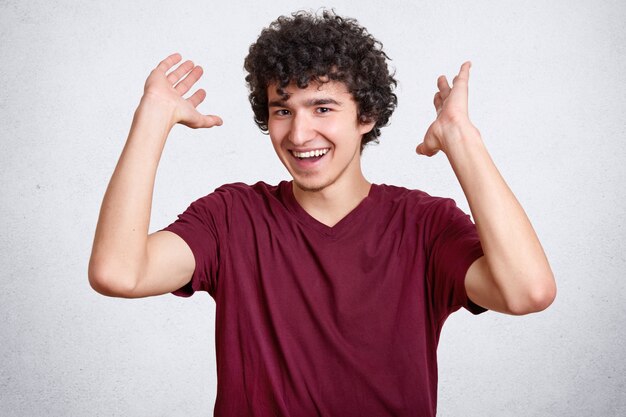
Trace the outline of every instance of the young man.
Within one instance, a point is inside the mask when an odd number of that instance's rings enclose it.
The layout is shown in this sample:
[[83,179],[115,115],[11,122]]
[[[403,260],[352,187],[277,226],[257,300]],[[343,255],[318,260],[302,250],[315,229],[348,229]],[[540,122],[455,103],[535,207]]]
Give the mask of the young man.
[[244,62],[256,124],[268,132],[276,153],[293,178],[274,186],[263,183],[225,185],[195,202],[167,229],[148,235],[152,193],[158,163],[170,129],[177,122],[196,129],[221,125],[220,117],[201,115],[196,109],[206,96],[202,89],[183,99],[202,74],[201,68],[172,54],[159,64],[149,76],[124,149],[104,197],[88,272],[93,288],[105,295],[134,298],[169,293],[187,296],[198,290],[208,291],[216,302],[216,341],[218,389],[215,411],[216,416],[435,416],[437,387],[436,349],[441,328],[448,315],[462,306],[476,314],[489,309],[509,314],[525,314],[545,309],[555,297],[555,284],[550,267],[528,219],[491,160],[476,129],[468,119],[467,98],[470,63],[463,64],[451,87],[442,75],[434,101],[437,116],[416,151],[429,157],[441,150],[447,156],[469,202],[477,226],[448,199],[434,198],[420,191],[369,183],[362,173],[359,159],[363,146],[378,137],[396,105],[392,78],[379,43],[354,21],[325,12],[320,16],[303,13],[281,18],[263,31]]

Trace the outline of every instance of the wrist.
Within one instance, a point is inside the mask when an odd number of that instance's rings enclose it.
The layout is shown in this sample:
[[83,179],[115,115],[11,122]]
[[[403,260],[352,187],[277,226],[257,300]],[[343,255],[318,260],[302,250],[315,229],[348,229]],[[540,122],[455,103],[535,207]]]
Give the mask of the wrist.
[[442,145],[442,149],[445,154],[450,157],[459,152],[463,152],[469,148],[473,148],[478,146],[482,147],[483,145],[481,136],[479,130],[468,121],[467,123],[459,125],[454,125],[447,129]]
[[158,124],[166,124],[168,132],[177,122],[176,119],[176,105],[160,97],[153,95],[144,94],[141,99],[135,113],[136,117],[147,118],[153,123]]
[[140,103],[135,111],[127,143],[126,145],[137,146],[145,152],[154,156],[159,159],[168,136],[172,128],[175,124],[174,119],[174,111],[162,101],[142,97]]

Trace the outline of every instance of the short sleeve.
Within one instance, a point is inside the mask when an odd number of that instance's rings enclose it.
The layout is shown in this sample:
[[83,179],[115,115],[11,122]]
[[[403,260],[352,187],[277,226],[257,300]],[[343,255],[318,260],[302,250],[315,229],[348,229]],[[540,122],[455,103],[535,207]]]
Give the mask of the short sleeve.
[[430,282],[432,301],[440,321],[444,320],[448,315],[462,307],[474,314],[479,314],[487,310],[474,303],[468,298],[465,288],[465,278],[467,271],[474,261],[483,256],[483,252],[475,225],[467,214],[458,208],[452,199],[441,199],[434,210],[431,218],[432,226],[431,242],[428,253],[428,275]]
[[232,195],[228,188],[220,187],[212,193],[193,202],[178,218],[175,222],[163,229],[174,233],[181,237],[189,246],[194,256],[195,262],[195,269],[191,281],[181,288],[172,293],[178,296],[189,297],[196,291],[207,291],[210,295],[214,296],[217,284],[221,253],[226,249],[229,224],[229,215],[232,199]]

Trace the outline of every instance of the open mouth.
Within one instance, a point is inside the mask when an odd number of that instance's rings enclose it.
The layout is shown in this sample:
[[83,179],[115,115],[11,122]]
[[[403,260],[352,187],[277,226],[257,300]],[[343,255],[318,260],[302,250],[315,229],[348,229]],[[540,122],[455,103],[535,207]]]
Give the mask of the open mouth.
[[324,148],[326,149],[318,149],[310,151],[303,152],[293,151],[292,149],[291,153],[297,158],[301,160],[310,159],[318,159],[325,155],[330,149],[328,148]]
[[320,159],[327,154],[330,148],[323,149],[318,149],[310,151],[302,152],[294,151],[292,150],[291,152],[294,157],[302,161],[310,161],[312,162]]

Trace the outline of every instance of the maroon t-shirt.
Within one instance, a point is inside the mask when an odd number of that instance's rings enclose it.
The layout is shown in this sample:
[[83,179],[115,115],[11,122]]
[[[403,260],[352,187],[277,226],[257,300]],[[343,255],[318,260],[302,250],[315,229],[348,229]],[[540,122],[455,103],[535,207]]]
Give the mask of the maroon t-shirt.
[[368,196],[335,226],[329,227],[312,218],[296,201],[289,181],[276,186],[233,184],[220,187],[215,192],[194,202],[176,222],[166,228],[184,238],[195,256],[196,268],[190,283],[174,293],[186,297],[199,290],[207,291],[216,301],[217,396],[214,415],[222,417],[241,416],[397,416],[434,416],[436,411],[437,381],[436,350],[442,325],[449,314],[463,306],[475,314],[485,310],[468,300],[463,281],[468,267],[483,254],[474,224],[450,199],[434,198],[423,192],[387,185],[372,185]]

